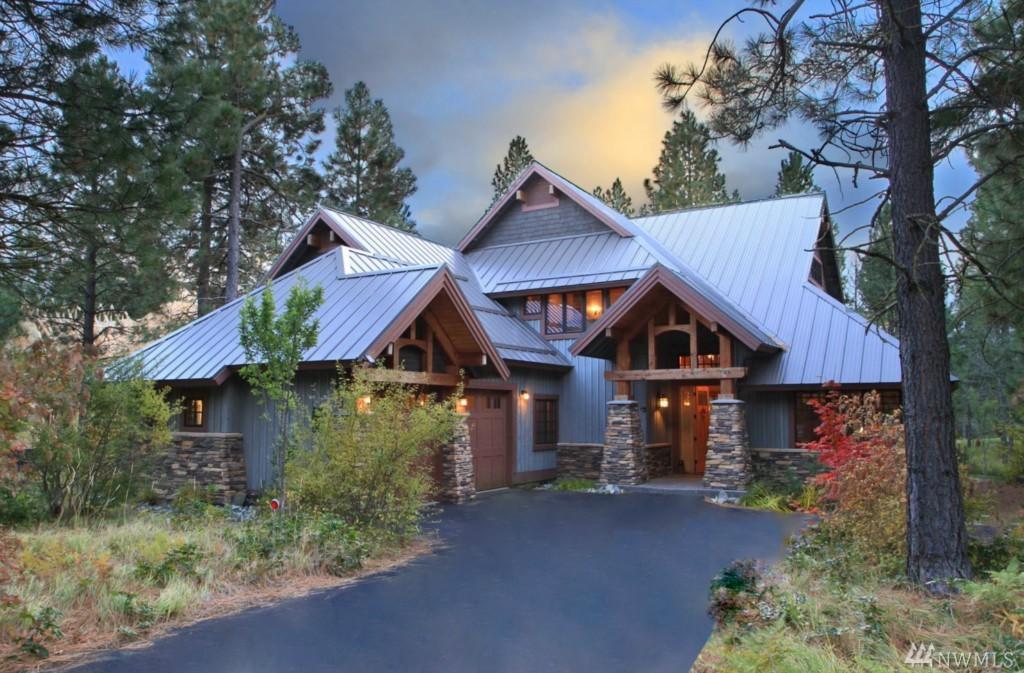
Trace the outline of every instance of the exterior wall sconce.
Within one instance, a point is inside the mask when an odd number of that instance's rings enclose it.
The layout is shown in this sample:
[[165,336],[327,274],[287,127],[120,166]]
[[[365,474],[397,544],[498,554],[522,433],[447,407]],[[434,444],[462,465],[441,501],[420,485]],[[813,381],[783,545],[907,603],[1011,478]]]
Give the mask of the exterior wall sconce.
[[657,406],[663,409],[669,407],[669,399],[666,395],[662,394],[657,397]]
[[691,402],[689,394],[685,394],[683,401],[683,406],[685,407],[689,407],[691,406]]
[[523,389],[520,393],[520,399],[525,402],[529,400],[530,396],[529,392],[525,389]]
[[366,406],[370,405],[372,401],[372,397],[370,395],[366,395],[361,398],[361,402]]
[[458,401],[458,406],[463,409],[466,409],[468,406],[468,398],[466,397],[461,397]]

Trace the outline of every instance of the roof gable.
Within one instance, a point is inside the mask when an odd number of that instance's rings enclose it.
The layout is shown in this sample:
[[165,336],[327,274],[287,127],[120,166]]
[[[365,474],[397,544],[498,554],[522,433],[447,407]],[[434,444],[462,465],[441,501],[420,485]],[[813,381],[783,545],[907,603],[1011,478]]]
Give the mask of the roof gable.
[[457,249],[464,252],[480,241],[484,233],[498,222],[508,207],[519,200],[523,202],[523,210],[536,210],[557,205],[562,197],[577,206],[599,223],[623,237],[632,237],[634,233],[627,218],[609,207],[600,200],[538,162],[534,161],[490,208],[458,244]]
[[357,249],[362,249],[360,243],[331,217],[328,210],[321,207],[301,226],[266,274],[266,280],[270,281],[303,265],[312,259],[335,247],[342,245]]
[[780,347],[774,338],[761,327],[740,312],[724,297],[708,286],[693,282],[692,278],[656,263],[648,273],[631,287],[572,347],[571,352],[575,355],[587,355],[596,348],[588,348],[603,337],[605,331],[622,319],[655,288],[662,287],[699,315],[718,324],[752,350],[774,351]]

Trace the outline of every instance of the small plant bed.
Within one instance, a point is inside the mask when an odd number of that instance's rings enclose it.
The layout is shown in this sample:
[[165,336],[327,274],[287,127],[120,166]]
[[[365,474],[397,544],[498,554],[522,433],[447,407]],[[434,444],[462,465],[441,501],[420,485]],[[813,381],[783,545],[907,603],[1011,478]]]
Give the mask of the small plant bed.
[[812,484],[803,485],[797,484],[781,484],[769,481],[755,481],[748,488],[745,494],[740,497],[737,504],[748,508],[776,512],[800,512],[813,513],[817,511],[821,495],[820,489]]
[[19,670],[34,660],[66,661],[88,653],[155,636],[167,628],[323,588],[335,586],[400,563],[430,548],[423,539],[380,540],[329,515],[320,516],[263,514],[248,522],[233,521],[221,507],[191,505],[170,515],[141,511],[120,520],[93,521],[79,525],[45,524],[13,534],[15,573],[5,589],[15,600],[0,612],[0,672]]
[[608,484],[603,485],[593,480],[577,478],[559,478],[551,482],[548,482],[538,487],[538,490],[546,490],[560,492],[575,492],[609,494],[616,495],[622,493],[622,489],[614,485]]

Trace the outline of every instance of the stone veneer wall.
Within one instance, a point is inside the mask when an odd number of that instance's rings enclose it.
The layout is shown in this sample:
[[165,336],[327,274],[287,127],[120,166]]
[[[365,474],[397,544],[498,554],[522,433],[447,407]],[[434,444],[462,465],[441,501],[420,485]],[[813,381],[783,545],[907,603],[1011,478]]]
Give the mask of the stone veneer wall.
[[453,503],[461,503],[473,498],[475,494],[475,478],[469,428],[467,420],[468,414],[459,414],[452,441],[441,448],[442,472],[442,481],[439,494],[442,501]]
[[753,474],[755,478],[785,484],[796,482],[802,483],[812,476],[822,472],[824,468],[819,461],[816,452],[795,448],[777,448],[773,449],[751,449]]
[[556,455],[556,472],[559,477],[577,479],[598,480],[600,477],[604,446],[600,444],[567,444],[558,444]]
[[212,490],[215,502],[219,504],[240,504],[246,498],[247,486],[242,434],[232,433],[174,432],[172,436],[172,447],[158,460],[153,481],[153,490],[164,499],[171,500],[181,488],[191,485]]
[[710,422],[707,452],[703,482],[706,488],[730,490],[744,490],[752,478],[748,432],[743,401],[732,398],[719,398],[711,402]]
[[650,479],[669,475],[671,472],[671,445],[647,445],[644,450],[647,478]]
[[601,466],[600,482],[605,484],[626,485],[636,485],[647,480],[643,433],[638,402],[630,400],[614,400],[607,403],[607,416],[604,448]]

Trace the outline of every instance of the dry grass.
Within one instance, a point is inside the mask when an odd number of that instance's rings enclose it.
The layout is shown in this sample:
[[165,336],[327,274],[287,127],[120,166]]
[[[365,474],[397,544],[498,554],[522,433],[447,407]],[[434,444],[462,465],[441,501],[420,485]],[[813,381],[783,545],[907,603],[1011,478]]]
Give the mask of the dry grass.
[[359,569],[333,574],[314,546],[300,542],[270,563],[254,558],[240,547],[238,532],[243,527],[218,517],[182,522],[160,515],[142,515],[122,523],[97,523],[76,527],[47,526],[17,534],[23,545],[19,556],[20,574],[9,590],[21,599],[21,608],[37,614],[48,607],[59,611],[60,639],[46,633],[38,639],[49,651],[49,658],[40,660],[21,653],[15,637],[26,632],[15,610],[0,614],[0,673],[41,669],[75,661],[110,647],[142,645],[172,628],[328,588],[334,588],[402,564],[430,549],[428,541],[418,540],[400,547],[377,547]]

